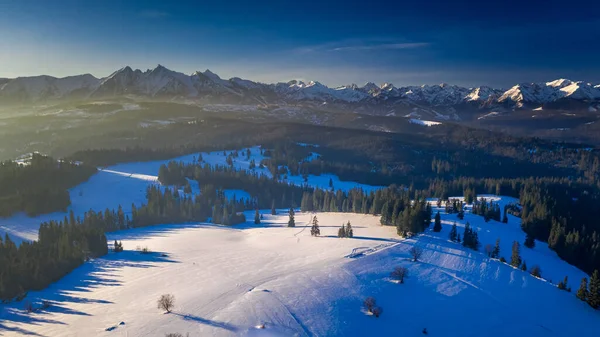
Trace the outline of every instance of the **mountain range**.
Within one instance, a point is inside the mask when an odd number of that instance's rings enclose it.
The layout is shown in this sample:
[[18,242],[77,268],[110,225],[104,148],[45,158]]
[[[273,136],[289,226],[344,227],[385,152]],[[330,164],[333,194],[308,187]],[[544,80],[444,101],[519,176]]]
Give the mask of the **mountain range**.
[[295,104],[302,103],[341,108],[356,112],[393,115],[406,112],[428,111],[443,119],[464,119],[464,111],[486,112],[495,111],[557,109],[576,110],[593,112],[600,108],[600,85],[563,79],[542,83],[519,83],[508,89],[497,89],[485,86],[470,88],[446,84],[397,87],[390,83],[379,85],[369,82],[362,86],[354,84],[332,88],[315,81],[306,82],[294,80],[284,83],[266,84],[238,78],[223,79],[209,70],[202,72],[197,71],[189,75],[168,69],[159,64],[156,68],[143,71],[127,66],[104,78],[97,78],[89,74],[58,78],[49,76],[21,77],[13,79],[0,79],[0,104],[32,104],[44,102],[65,100],[108,99],[124,96],[158,100],[195,100],[208,103],[251,104]]

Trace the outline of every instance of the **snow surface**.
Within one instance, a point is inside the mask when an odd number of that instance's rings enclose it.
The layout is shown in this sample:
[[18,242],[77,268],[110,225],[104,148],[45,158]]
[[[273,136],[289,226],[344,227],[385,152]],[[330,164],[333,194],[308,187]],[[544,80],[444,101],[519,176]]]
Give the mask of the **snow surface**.
[[[572,293],[558,290],[555,285],[447,240],[451,224],[455,222],[461,229],[468,220],[484,245],[501,238],[501,256],[509,257],[512,240],[523,242],[525,234],[520,230],[519,219],[509,215],[509,223],[484,222],[482,217],[467,213],[461,222],[455,215],[442,214],[443,231],[439,233],[429,231],[409,239],[398,238],[393,227],[380,226],[378,216],[342,213],[317,213],[322,237],[311,237],[307,225],[313,214],[298,213],[296,228],[286,228],[287,213],[271,216],[268,211],[262,211],[264,219],[260,226],[249,223],[231,227],[206,224],[163,225],[112,233],[108,240],[122,240],[126,251],[90,261],[47,289],[29,294],[27,299],[37,303],[43,299],[51,302],[52,306],[45,311],[26,314],[19,304],[3,305],[0,315],[0,332],[8,336],[25,334],[51,336],[163,336],[171,331],[194,336],[421,336],[424,328],[433,336],[592,336],[600,333],[600,315]],[[558,281],[568,274],[570,287],[576,288],[584,273],[562,261],[541,242],[532,249],[522,248],[521,254],[529,266],[540,265],[543,277]],[[374,296],[384,311],[380,318],[365,314],[360,307],[366,296]],[[172,293],[176,300],[174,311],[167,315],[156,308],[156,299],[163,293]],[[403,285],[390,282],[389,273],[396,266],[408,267],[409,276]],[[355,237],[351,239],[336,238],[337,228],[346,221],[352,221]],[[424,253],[419,262],[410,262],[409,250],[415,246],[423,247]],[[145,255],[136,251],[135,247],[147,247],[154,253]],[[503,205],[516,200],[493,197]]]
[[410,119],[410,123],[417,124],[425,126],[433,126],[443,124],[440,122],[431,121],[416,119]]
[[[58,212],[31,217],[21,213],[5,218],[0,218],[0,235],[7,233],[17,242],[36,239],[40,223],[51,220],[62,220],[72,209],[76,216],[81,216],[91,209],[97,211],[103,211],[107,208],[116,210],[120,204],[126,213],[130,213],[132,204],[139,206],[146,202],[145,194],[147,187],[153,184],[158,184],[157,177],[160,166],[173,160],[178,162],[191,163],[198,158],[198,154],[192,154],[172,159],[146,162],[139,162],[119,164],[101,169],[87,181],[69,190],[71,200],[71,204],[66,212]],[[335,190],[347,191],[353,188],[361,188],[367,192],[382,188],[382,186],[373,186],[347,181],[341,181],[336,175],[328,174],[323,174],[319,176],[309,175],[306,182],[309,186],[329,189],[329,182],[331,178]],[[250,170],[250,161],[254,159],[257,167],[253,171],[268,177],[273,177],[267,168],[259,168],[259,164],[262,159],[267,158],[260,154],[260,147],[252,147],[250,159],[245,158],[245,149],[239,151],[240,157],[234,159],[234,168],[244,170]],[[226,158],[221,151],[202,153],[203,164],[226,166]],[[305,184],[303,177],[287,175],[287,179],[282,180],[298,185]],[[227,191],[225,196],[232,197],[235,192],[237,198],[250,196],[244,191],[235,191],[231,193]],[[199,193],[200,188],[193,181],[191,185],[193,193]],[[313,153],[304,160],[311,160],[316,158],[318,154]],[[225,150],[226,154],[230,154],[233,150]]]

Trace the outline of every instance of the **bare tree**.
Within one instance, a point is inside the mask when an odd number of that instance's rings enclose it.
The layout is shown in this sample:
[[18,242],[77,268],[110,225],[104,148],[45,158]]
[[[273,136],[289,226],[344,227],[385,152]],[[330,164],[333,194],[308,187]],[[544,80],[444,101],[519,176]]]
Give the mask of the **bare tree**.
[[364,307],[368,312],[373,313],[373,310],[376,305],[376,301],[375,298],[371,297],[368,297],[364,300],[363,305]]
[[29,313],[31,313],[35,310],[34,309],[32,302],[28,301],[25,301],[24,305],[24,309]]
[[413,262],[417,262],[420,257],[421,257],[423,253],[423,249],[417,246],[413,246],[409,251],[413,259]]
[[170,313],[174,306],[175,300],[175,299],[174,295],[170,294],[162,294],[157,303],[158,310],[159,309],[165,310],[168,313]]
[[372,311],[373,315],[377,318],[380,316],[383,311],[384,310],[380,307],[374,307]]
[[489,258],[490,257],[492,256],[492,253],[494,249],[492,245],[490,244],[486,244],[484,249]]
[[397,267],[391,272],[390,276],[394,279],[398,280],[400,284],[401,283],[404,283],[404,278],[408,276],[408,269],[404,267],[400,266],[401,267]]

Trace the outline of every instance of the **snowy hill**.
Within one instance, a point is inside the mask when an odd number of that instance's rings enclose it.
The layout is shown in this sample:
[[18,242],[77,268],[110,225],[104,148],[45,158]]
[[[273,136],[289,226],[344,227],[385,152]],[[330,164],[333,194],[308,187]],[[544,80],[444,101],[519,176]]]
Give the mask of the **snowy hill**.
[[[383,335],[421,336],[424,328],[433,336],[578,336],[600,334],[600,314],[568,292],[557,289],[556,283],[568,275],[568,285],[575,290],[585,273],[563,261],[545,243],[537,242],[534,248],[521,247],[521,256],[530,268],[535,265],[541,267],[541,279],[485,255],[483,247],[500,239],[500,256],[509,259],[512,241],[523,243],[525,236],[520,227],[520,219],[509,215],[508,224],[493,221],[485,222],[482,216],[470,214],[468,205],[463,221],[441,209],[442,231],[436,234],[430,228],[420,235],[405,239],[398,236],[395,227],[381,226],[377,216],[346,213],[317,213],[321,230],[321,237],[311,237],[308,224],[314,214],[297,213],[295,228],[287,228],[288,212],[282,209],[274,216],[264,209],[262,224],[247,223],[229,227],[204,223],[168,224],[109,233],[108,241],[121,240],[126,250],[89,261],[46,289],[30,292],[25,300],[40,306],[46,300],[50,307],[33,313],[26,313],[22,303],[0,304],[0,334],[8,336],[27,335],[57,336],[160,336],[172,332],[201,336],[350,336]],[[71,189],[72,208],[77,216],[90,209],[98,210],[145,202],[145,187],[156,183],[158,168],[168,160],[114,165],[103,169],[86,182]],[[34,218],[18,215],[0,221],[0,228],[15,238],[34,239],[41,220],[62,219],[67,213],[58,212]],[[461,235],[467,221],[477,233],[482,247],[475,252],[447,239],[451,227],[455,222]],[[336,187],[344,191],[357,186],[367,190],[380,187],[341,181],[334,175],[308,176],[309,185],[327,188],[330,177]],[[174,294],[176,301],[173,313],[166,314],[156,308],[156,299],[164,293]],[[372,295],[384,311],[379,319],[367,314],[361,307],[364,299]],[[250,169],[250,160],[261,161],[260,148],[251,148],[251,158],[237,158],[233,165],[239,169]],[[388,276],[395,266],[407,267],[409,275],[404,284],[393,283]],[[222,151],[202,154],[204,164],[223,165],[227,161]],[[348,221],[354,226],[354,238],[337,239],[338,226]],[[516,202],[514,198],[480,195],[502,206]],[[411,262],[409,250],[416,245],[425,251],[418,262]],[[193,162],[198,156],[190,155],[174,159],[183,162]],[[291,183],[303,183],[302,176],[288,176]],[[227,196],[246,196],[245,192],[229,190]],[[259,174],[270,175],[266,169],[256,168]],[[192,183],[192,193],[199,193],[199,186]],[[141,254],[140,248],[150,249],[151,254]],[[313,153],[306,160],[313,160],[318,155]],[[246,219],[254,218],[251,210]]]
[[[311,237],[306,226],[313,214],[297,214],[297,228],[287,228],[287,213],[272,216],[265,211],[261,225],[248,224],[230,227],[206,224],[165,225],[112,233],[108,240],[122,240],[126,251],[90,261],[47,289],[29,294],[28,299],[36,303],[46,299],[51,305],[46,311],[27,314],[17,305],[4,305],[0,318],[0,330],[9,335],[28,334],[50,336],[162,336],[173,331],[192,336],[391,336],[422,336],[423,328],[432,336],[569,336],[594,335],[600,332],[600,314],[568,292],[558,290],[555,285],[447,240],[451,224],[455,222],[462,228],[467,220],[478,233],[483,245],[501,239],[501,256],[509,256],[512,240],[523,241],[517,218],[511,216],[508,224],[493,222],[485,223],[481,217],[466,213],[464,221],[458,221],[455,215],[442,215],[443,228],[441,233],[426,232],[411,239],[399,239],[394,228],[381,226],[377,216],[343,213],[317,213],[322,237]],[[543,244],[538,242],[534,249],[522,248],[522,256],[530,266],[537,264],[542,267],[542,277],[557,280],[568,274],[571,286],[576,286],[583,273],[563,262]],[[172,313],[166,314],[156,308],[156,299],[164,293],[174,294],[176,302]],[[384,310],[379,319],[365,313],[361,304],[367,296],[373,296]],[[389,273],[396,266],[405,266],[410,274],[403,285],[390,282]],[[350,239],[336,238],[337,228],[347,220],[353,224],[355,237]],[[414,245],[423,248],[424,253],[419,262],[411,262],[409,251]],[[135,247],[147,247],[154,253],[142,255]],[[512,199],[501,198],[502,204]]]

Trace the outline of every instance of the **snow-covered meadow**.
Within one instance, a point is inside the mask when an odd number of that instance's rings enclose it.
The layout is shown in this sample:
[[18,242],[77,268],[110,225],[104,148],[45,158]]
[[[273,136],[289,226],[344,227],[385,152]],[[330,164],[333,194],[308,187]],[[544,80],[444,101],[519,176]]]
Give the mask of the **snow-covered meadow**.
[[[408,240],[397,236],[395,227],[380,226],[378,216],[344,213],[316,213],[321,229],[321,237],[311,237],[308,224],[314,214],[297,213],[295,229],[286,227],[288,218],[286,209],[274,216],[264,209],[262,224],[247,223],[230,227],[203,223],[169,224],[108,233],[109,242],[122,241],[125,251],[89,261],[46,289],[30,292],[23,302],[0,305],[0,336],[161,336],[173,332],[198,336],[421,336],[424,328],[433,336],[574,336],[600,334],[600,314],[576,298],[574,293],[584,273],[563,261],[543,243],[537,242],[532,250],[521,245],[521,255],[529,267],[540,265],[543,279],[486,257],[483,247],[500,239],[501,255],[509,260],[512,241],[523,243],[525,235],[520,228],[520,219],[510,216],[507,224],[491,221],[486,223],[482,217],[467,212],[462,220],[435,207],[435,199],[430,199],[435,213],[441,211],[443,230],[436,234],[430,229]],[[145,201],[146,187],[157,182],[158,169],[165,161],[113,165],[101,170],[88,181],[71,190],[72,210],[79,216],[89,209],[100,210],[122,206],[128,211],[132,203],[139,205]],[[35,240],[40,221],[65,218],[66,213],[58,212],[33,218],[21,214],[0,221],[0,228],[16,239]],[[456,223],[461,235],[467,221],[478,234],[482,249],[477,253],[447,239],[451,226]],[[335,175],[308,176],[308,185],[328,188],[330,178],[335,188],[344,190],[359,187],[369,191],[380,187],[340,181]],[[366,296],[373,296],[384,311],[379,319],[365,313],[361,305]],[[157,298],[164,293],[174,294],[176,301],[173,313],[167,314],[156,308]],[[249,159],[242,155],[233,162],[237,169],[249,169],[252,158],[257,164],[263,158],[258,147],[253,147]],[[410,273],[404,284],[393,283],[388,276],[395,266],[405,266]],[[220,151],[202,154],[203,163],[226,166],[226,156]],[[348,220],[354,226],[354,239],[337,239],[338,228]],[[29,314],[24,309],[24,302],[32,302],[37,306],[48,300],[50,307]],[[409,250],[415,246],[423,247],[424,253],[419,262],[411,262]],[[573,293],[558,290],[555,284],[567,276]],[[516,199],[489,195],[485,197],[504,206]],[[248,198],[244,190],[227,190],[228,198]],[[198,159],[198,154],[173,159],[188,163]],[[305,183],[302,177],[288,176],[288,181],[297,184]],[[254,171],[270,176],[268,169],[256,167]],[[198,183],[191,183],[192,193],[199,193]],[[141,254],[142,248],[147,248],[153,253]],[[305,160],[314,160],[318,155],[313,154]],[[253,210],[245,216],[254,219]]]
[[[37,239],[38,228],[41,222],[52,220],[62,220],[72,209],[76,216],[81,216],[88,210],[102,211],[106,209],[116,209],[120,204],[126,213],[130,212],[132,204],[139,206],[147,201],[145,195],[147,187],[153,184],[157,184],[157,177],[160,166],[172,160],[185,163],[191,163],[198,159],[198,154],[192,154],[171,159],[146,162],[136,162],[119,164],[103,168],[86,182],[75,187],[70,190],[71,205],[67,211],[41,215],[36,217],[29,217],[21,213],[8,218],[0,218],[0,235],[7,233],[16,241]],[[335,188],[347,191],[355,187],[370,191],[381,187],[340,180],[336,175],[328,174],[323,174],[318,176],[308,175],[307,184],[314,187],[329,188],[330,178]],[[234,159],[234,167],[243,170],[250,170],[250,163],[253,159],[257,166],[253,171],[271,178],[271,173],[265,168],[258,167],[261,160],[265,158],[261,153],[260,147],[252,147],[250,159],[244,156],[245,150],[240,152],[240,157]],[[227,166],[226,157],[221,151],[202,153],[203,164]],[[249,198],[248,192],[237,190],[225,191],[228,197]],[[294,184],[301,185],[305,183],[303,177],[288,175],[286,181]],[[193,181],[191,185],[193,193],[199,193],[199,185]],[[304,160],[314,160],[318,154],[313,154]],[[226,154],[233,152],[227,149]]]
[[[313,214],[299,213],[296,217],[297,228],[287,228],[288,213],[284,210],[274,217],[264,210],[262,224],[248,223],[231,227],[207,224],[164,225],[111,233],[108,240],[122,240],[126,251],[90,261],[47,289],[30,293],[26,299],[37,303],[47,299],[52,305],[47,310],[28,314],[17,304],[5,305],[0,316],[0,332],[8,336],[23,334],[46,336],[162,336],[173,331],[192,336],[421,336],[424,328],[433,336],[569,336],[592,335],[600,333],[600,315],[570,293],[558,290],[554,285],[448,240],[448,233],[454,220],[460,228],[468,221],[478,232],[483,245],[502,239],[501,256],[509,257],[511,240],[524,240],[517,218],[510,217],[508,225],[493,221],[485,223],[482,217],[467,213],[461,222],[455,215],[442,215],[443,230],[439,233],[427,232],[409,239],[397,237],[394,227],[382,227],[377,216],[343,213],[316,213],[321,229],[321,237],[311,237],[308,225]],[[576,287],[582,273],[562,261],[539,241],[534,249],[522,248],[522,255],[529,265],[540,264],[543,277],[569,275],[570,285]],[[164,293],[174,294],[176,301],[173,313],[167,314],[156,308],[156,299]],[[373,296],[384,310],[379,319],[365,313],[361,304],[367,296]],[[404,284],[392,283],[388,275],[395,266],[408,267],[409,275]],[[354,239],[337,239],[338,226],[350,220],[354,229]],[[423,248],[425,252],[419,262],[411,262],[409,251],[414,245]],[[154,253],[144,254],[135,250],[146,247]],[[356,251],[368,253],[354,255]]]

